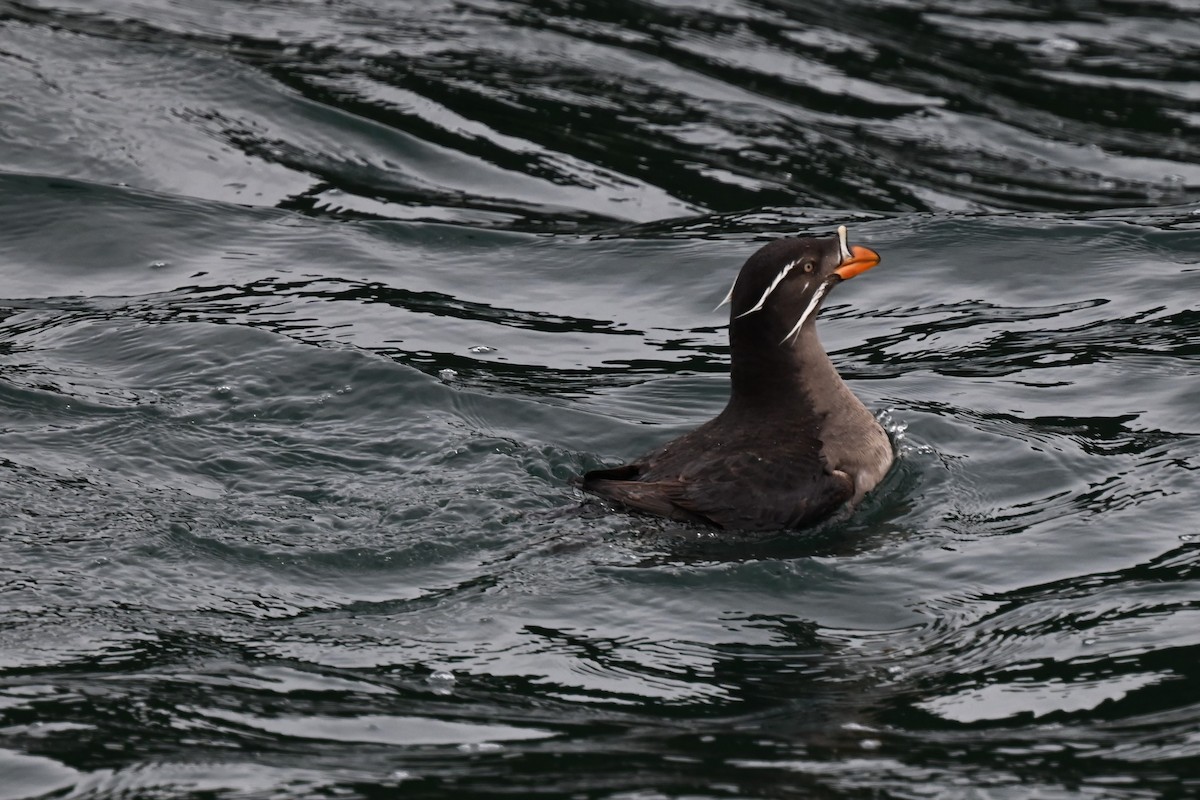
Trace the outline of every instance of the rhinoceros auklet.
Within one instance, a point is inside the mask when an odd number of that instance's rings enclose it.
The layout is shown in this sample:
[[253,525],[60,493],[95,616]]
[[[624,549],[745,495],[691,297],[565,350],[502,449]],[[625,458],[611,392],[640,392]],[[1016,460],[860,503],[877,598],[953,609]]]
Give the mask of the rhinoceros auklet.
[[845,225],[834,236],[782,238],[765,245],[747,260],[722,304],[730,303],[731,395],[726,407],[715,419],[626,465],[586,472],[579,483],[583,490],[628,508],[678,520],[694,521],[725,529],[764,530],[802,527],[818,522],[848,502],[854,505],[884,477],[894,460],[889,438],[879,423],[841,379],[817,337],[815,321],[820,304],[835,285],[874,267],[881,259],[871,248],[847,246]]

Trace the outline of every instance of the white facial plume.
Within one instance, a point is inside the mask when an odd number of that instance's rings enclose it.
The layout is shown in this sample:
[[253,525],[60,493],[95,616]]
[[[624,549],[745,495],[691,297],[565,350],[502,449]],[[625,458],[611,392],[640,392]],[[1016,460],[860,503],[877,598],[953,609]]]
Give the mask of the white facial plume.
[[756,304],[746,311],[738,315],[738,319],[754,312],[761,310],[767,299],[793,268],[799,264],[801,260],[796,260],[785,265],[764,292]]
[[819,285],[812,298],[797,322],[793,328],[782,339],[779,344],[782,345],[795,337],[809,317],[810,317],[821,301],[824,296],[833,284],[827,281]]
[[[767,300],[789,273],[803,259],[798,259],[785,265],[766,289],[755,305],[735,317],[739,319],[762,309]],[[831,286],[830,282],[823,282],[817,289],[801,317],[796,324],[780,343],[782,344],[795,337],[805,321],[809,318]],[[853,257],[848,245],[847,238],[848,233],[846,225],[840,225],[837,229],[841,262],[845,262]],[[714,311],[730,303],[736,286],[736,278],[725,297],[716,307]]]

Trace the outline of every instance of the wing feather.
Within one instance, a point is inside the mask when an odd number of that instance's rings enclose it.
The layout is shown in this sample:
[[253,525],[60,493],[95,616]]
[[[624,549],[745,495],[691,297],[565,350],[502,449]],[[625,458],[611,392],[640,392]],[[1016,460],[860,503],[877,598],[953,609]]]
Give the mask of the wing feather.
[[823,471],[792,483],[784,475],[743,474],[736,470],[726,473],[723,480],[689,480],[684,477],[643,481],[646,465],[636,462],[609,469],[590,471],[583,476],[581,489],[634,510],[682,521],[698,522],[727,529],[764,530],[798,527],[812,523],[824,517],[853,496],[853,483],[844,473]]

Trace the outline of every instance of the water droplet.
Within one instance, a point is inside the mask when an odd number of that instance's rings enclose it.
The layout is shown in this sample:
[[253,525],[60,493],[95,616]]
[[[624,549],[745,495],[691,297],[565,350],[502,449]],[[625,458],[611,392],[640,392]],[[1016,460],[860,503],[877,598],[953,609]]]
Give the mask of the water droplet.
[[228,396],[232,394],[232,390],[230,386],[226,385],[223,385],[216,388],[215,393],[219,396]]
[[1188,542],[1192,541],[1197,538],[1195,534],[1180,534],[1178,538],[1184,542]]
[[469,352],[476,354],[483,354],[495,352],[497,348],[484,345],[476,345],[468,348]]
[[864,739],[860,741],[860,747],[865,750],[878,750],[881,746],[881,741],[877,739]]
[[1042,52],[1049,55],[1063,55],[1073,53],[1079,51],[1081,47],[1080,43],[1069,38],[1056,36],[1045,39],[1038,43],[1037,49]]
[[457,372],[454,370],[449,368],[445,368],[438,371],[438,377],[445,381],[450,381],[457,377]]
[[453,686],[457,680],[451,672],[439,670],[432,673],[427,677],[426,682],[430,685],[431,689],[435,694],[444,695],[448,695],[452,693]]

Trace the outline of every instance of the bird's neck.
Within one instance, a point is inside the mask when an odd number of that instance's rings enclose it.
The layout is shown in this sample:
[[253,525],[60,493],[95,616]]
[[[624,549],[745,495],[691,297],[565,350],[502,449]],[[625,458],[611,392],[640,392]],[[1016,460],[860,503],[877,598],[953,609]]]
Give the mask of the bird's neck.
[[730,338],[732,355],[730,411],[773,416],[777,413],[795,415],[798,405],[811,407],[813,395],[841,394],[838,390],[844,385],[816,334],[815,320],[809,320],[801,329],[793,342],[779,343],[787,331],[775,331],[769,326],[731,326]]

